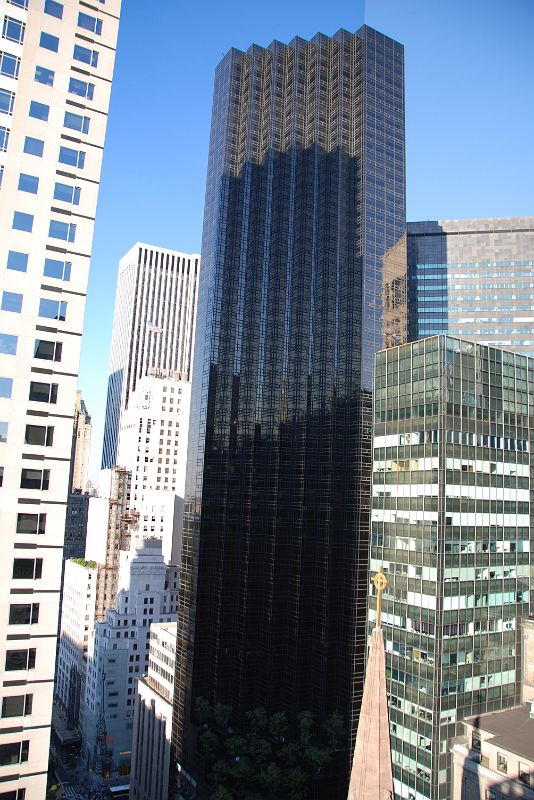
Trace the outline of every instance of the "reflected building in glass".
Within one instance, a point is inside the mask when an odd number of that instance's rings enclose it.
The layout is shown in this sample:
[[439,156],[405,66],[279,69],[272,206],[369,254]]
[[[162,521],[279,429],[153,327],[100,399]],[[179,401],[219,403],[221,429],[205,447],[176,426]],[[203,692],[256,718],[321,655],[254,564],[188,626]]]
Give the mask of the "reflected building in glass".
[[462,337],[472,337],[482,343],[514,349],[519,352],[534,354],[534,217],[526,217],[408,222],[408,261],[410,310],[409,331],[410,341],[440,333],[448,333]]
[[[534,358],[443,335],[380,352],[377,357],[375,385],[371,571],[382,565],[390,583],[383,596],[382,619],[390,684],[391,743],[396,797],[418,800],[448,800],[451,796],[451,740],[462,732],[461,719],[520,703],[521,638],[519,620],[530,612],[529,579],[532,547],[530,486],[532,477],[531,418],[534,413]],[[375,617],[375,598],[370,598],[370,627]]]
[[[194,368],[176,669],[174,739],[180,763],[190,765],[183,737],[197,696],[229,704],[240,712],[260,706],[291,713],[307,708],[322,716],[339,709],[354,736],[364,677],[370,496],[373,358],[385,342],[384,316],[387,305],[389,337],[397,324],[405,327],[397,335],[403,341],[406,331],[404,116],[403,46],[366,26],[354,34],[341,30],[333,38],[318,34],[311,40],[229,51],[217,68],[213,104]],[[347,739],[347,780],[350,759]]]

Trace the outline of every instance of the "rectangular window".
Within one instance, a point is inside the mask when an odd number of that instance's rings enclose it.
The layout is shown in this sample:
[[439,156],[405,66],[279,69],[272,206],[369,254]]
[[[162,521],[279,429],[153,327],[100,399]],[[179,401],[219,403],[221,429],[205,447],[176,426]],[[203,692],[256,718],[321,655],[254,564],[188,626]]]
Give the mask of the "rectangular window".
[[62,342],[57,342],[38,339],[35,340],[34,357],[35,358],[60,362],[62,354]]
[[18,190],[36,194],[38,190],[39,182],[39,177],[23,173],[19,174]]
[[0,421],[0,443],[6,443],[7,441],[8,429],[8,422],[6,421]]
[[34,580],[42,578],[42,558],[33,559],[23,558],[15,558],[13,562],[13,568],[12,579],[17,580]]
[[62,19],[63,13],[63,5],[55,0],[45,0],[44,12],[59,19]]
[[82,28],[98,35],[101,35],[102,29],[102,20],[96,18],[90,15],[80,12],[78,16],[78,26]]
[[23,9],[27,9],[28,7],[28,0],[8,0],[9,3],[15,6]]
[[68,92],[89,100],[93,100],[94,94],[94,84],[86,82],[82,80],[75,78],[71,77],[69,83],[69,87]]
[[81,191],[79,187],[75,187],[61,183],[55,183],[54,195],[54,199],[77,205],[79,205],[80,195]]
[[0,112],[7,114],[12,115],[15,97],[15,93],[4,89],[0,89]]
[[3,126],[0,126],[0,152],[6,152],[7,150],[9,139],[9,133],[10,133],[9,129]]
[[16,230],[20,230],[26,232],[32,232],[34,216],[29,214],[15,211],[13,215],[13,221],[12,228]]
[[529,765],[525,763],[519,762],[518,774],[518,778],[521,783],[527,786],[530,786],[530,769]]
[[32,100],[30,103],[29,116],[43,121],[48,121],[49,111],[49,106],[45,104]]
[[2,487],[3,483],[4,471],[4,467],[2,466],[0,466],[0,487]]
[[58,52],[59,46],[59,38],[50,34],[45,32],[41,32],[40,39],[39,43],[42,48],[49,50],[53,52]]
[[11,604],[9,612],[9,624],[19,624],[23,625],[36,624],[39,618],[39,603],[27,604]]
[[58,384],[52,384],[33,381],[30,383],[29,400],[31,401],[49,403],[53,404],[57,403]]
[[2,37],[7,40],[22,44],[24,40],[25,24],[18,20],[4,15]]
[[54,79],[55,73],[53,70],[37,65],[35,69],[35,75],[34,80],[39,83],[50,86],[53,86]]
[[16,533],[31,535],[41,535],[45,534],[46,528],[46,513],[18,513],[17,518],[17,522]]
[[20,488],[22,489],[37,490],[44,491],[49,489],[50,479],[50,470],[41,470],[29,468],[22,468],[21,471]]
[[98,52],[78,45],[74,45],[73,58],[76,60],[80,61],[93,67],[97,67],[98,63]]
[[28,649],[6,650],[5,671],[17,671],[31,669],[35,669],[35,658],[36,652],[35,648]]
[[57,320],[58,321],[65,321],[66,316],[67,304],[65,301],[59,301],[47,298],[40,298],[39,311],[39,316],[44,318]]
[[11,398],[12,391],[12,387],[13,379],[6,377],[0,377],[0,398]]
[[55,278],[66,281],[70,281],[72,264],[71,262],[66,262],[55,259],[46,258],[43,273],[45,276]]
[[54,426],[48,426],[26,425],[25,434],[25,439],[24,443],[28,445],[47,446],[53,446]]
[[49,227],[49,237],[60,239],[72,243],[75,241],[76,231],[76,224],[63,222],[58,220],[51,220]]
[[31,714],[33,694],[24,695],[10,696],[2,698],[2,718],[23,716]]
[[499,752],[497,752],[497,767],[498,771],[505,773],[507,773],[507,756]]
[[66,111],[64,118],[64,127],[86,134],[89,132],[90,119],[87,117]]
[[22,308],[23,295],[18,293],[4,291],[2,295],[1,306],[1,310],[7,311],[15,313],[20,313]]
[[24,741],[4,744],[0,744],[0,766],[14,765],[28,761],[29,751],[29,740],[22,740]]
[[59,161],[62,163],[82,169],[83,169],[85,161],[85,152],[62,146],[61,145],[59,155]]
[[10,355],[16,355],[17,349],[18,337],[14,335],[4,333],[0,333],[0,353]]
[[26,136],[23,149],[25,153],[41,157],[43,156],[44,145],[44,141],[32,137]]
[[20,58],[6,52],[0,51],[0,74],[14,79],[18,78],[20,66]]

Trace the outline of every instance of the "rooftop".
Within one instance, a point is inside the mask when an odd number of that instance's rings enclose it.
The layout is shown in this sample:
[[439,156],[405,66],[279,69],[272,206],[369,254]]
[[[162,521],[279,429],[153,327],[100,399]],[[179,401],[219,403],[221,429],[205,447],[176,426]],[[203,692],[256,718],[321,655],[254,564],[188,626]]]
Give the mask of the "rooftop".
[[530,760],[534,762],[534,717],[530,716],[530,709],[528,705],[522,705],[506,710],[469,717],[465,719],[466,723],[481,731],[492,734],[491,744]]

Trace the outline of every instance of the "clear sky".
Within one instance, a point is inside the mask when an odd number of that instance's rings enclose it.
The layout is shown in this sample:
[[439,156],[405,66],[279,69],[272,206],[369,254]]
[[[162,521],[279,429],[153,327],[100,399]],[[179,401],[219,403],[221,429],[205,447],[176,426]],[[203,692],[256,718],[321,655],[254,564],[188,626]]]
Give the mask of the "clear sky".
[[124,0],[93,248],[79,384],[94,423],[90,475],[94,481],[99,470],[115,287],[118,260],[137,240],[188,252],[200,252],[205,181],[214,68],[231,46],[245,50],[252,42],[267,46],[274,38],[287,43],[296,34],[308,39],[319,31],[331,36],[341,26],[353,32],[364,22],[404,44],[406,72],[407,202],[409,220],[534,215],[534,0],[365,0],[169,0],[146,4],[136,0]]

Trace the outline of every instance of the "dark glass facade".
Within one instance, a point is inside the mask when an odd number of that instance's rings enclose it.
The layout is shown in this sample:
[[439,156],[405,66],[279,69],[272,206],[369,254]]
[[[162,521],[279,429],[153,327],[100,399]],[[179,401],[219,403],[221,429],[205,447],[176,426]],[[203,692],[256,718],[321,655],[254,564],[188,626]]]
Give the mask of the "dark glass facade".
[[[452,739],[463,732],[463,718],[515,705],[520,702],[521,637],[519,619],[532,612],[529,582],[533,546],[531,490],[533,472],[532,451],[534,420],[534,358],[442,335],[378,353],[376,365],[374,425],[373,499],[371,543],[371,572],[382,565],[389,581],[382,603],[382,625],[386,647],[386,665],[389,678],[391,742],[396,797],[417,800],[449,800],[452,796],[451,755]],[[376,598],[370,597],[370,627],[375,619]]]
[[240,712],[260,706],[292,713],[307,708],[322,716],[339,709],[354,736],[364,676],[371,469],[372,383],[374,356],[385,341],[383,307],[387,306],[388,328],[405,323],[405,200],[403,46],[365,26],[355,35],[342,30],[330,38],[319,34],[312,39],[229,52],[216,70],[210,145],[192,396],[177,649],[174,737],[178,760],[188,768],[187,726],[196,696],[230,704]]

